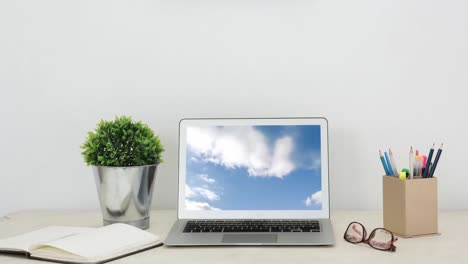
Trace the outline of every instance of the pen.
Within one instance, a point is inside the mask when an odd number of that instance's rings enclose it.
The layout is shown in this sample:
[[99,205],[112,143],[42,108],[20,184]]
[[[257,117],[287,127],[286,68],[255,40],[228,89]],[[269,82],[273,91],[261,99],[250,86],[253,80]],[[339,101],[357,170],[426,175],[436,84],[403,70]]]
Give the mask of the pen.
[[424,175],[424,173],[426,169],[427,161],[427,156],[423,155],[422,158],[422,169],[421,173],[423,177]]
[[395,160],[394,159],[393,154],[391,150],[392,149],[389,149],[389,153],[391,164],[394,174],[394,176],[398,177],[399,176],[398,174],[398,170],[396,166]]
[[435,143],[433,143],[433,144],[429,152],[429,153],[426,164],[426,169],[425,169],[423,177],[426,178],[427,178],[429,174],[429,170],[431,169],[431,162],[434,150]]
[[384,152],[385,158],[387,165],[389,174],[388,175],[392,176],[394,175],[391,163],[387,152]]
[[434,174],[434,172],[437,166],[440,156],[442,152],[443,143],[442,143],[436,155],[433,165],[432,165],[430,173],[428,177],[431,177],[432,178]]
[[414,159],[413,150],[412,146],[411,146],[409,154],[409,175],[410,179],[413,179],[414,168],[413,159]]
[[421,164],[420,159],[419,150],[416,150],[415,161],[415,171],[414,176],[421,176]]
[[382,164],[384,168],[385,173],[386,175],[390,175],[388,170],[386,162],[380,150],[379,149],[379,153]]

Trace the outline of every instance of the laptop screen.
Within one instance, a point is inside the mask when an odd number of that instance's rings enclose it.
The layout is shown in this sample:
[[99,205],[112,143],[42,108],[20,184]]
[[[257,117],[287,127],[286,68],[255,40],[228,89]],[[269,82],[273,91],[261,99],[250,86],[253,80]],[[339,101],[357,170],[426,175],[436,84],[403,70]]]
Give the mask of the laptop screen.
[[321,126],[316,124],[298,125],[221,125],[199,124],[188,124],[185,128],[185,154],[181,159],[185,158],[185,182],[183,203],[179,203],[187,211],[262,210],[322,210],[322,149]]

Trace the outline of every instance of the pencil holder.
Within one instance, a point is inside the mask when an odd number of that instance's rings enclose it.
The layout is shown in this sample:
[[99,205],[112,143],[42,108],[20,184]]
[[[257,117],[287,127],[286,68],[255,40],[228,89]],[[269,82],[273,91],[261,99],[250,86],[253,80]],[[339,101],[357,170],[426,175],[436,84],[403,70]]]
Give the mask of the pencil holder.
[[388,176],[383,176],[383,216],[384,228],[402,237],[412,237],[424,235],[438,234],[438,213],[437,177],[406,180],[402,180],[396,177]]

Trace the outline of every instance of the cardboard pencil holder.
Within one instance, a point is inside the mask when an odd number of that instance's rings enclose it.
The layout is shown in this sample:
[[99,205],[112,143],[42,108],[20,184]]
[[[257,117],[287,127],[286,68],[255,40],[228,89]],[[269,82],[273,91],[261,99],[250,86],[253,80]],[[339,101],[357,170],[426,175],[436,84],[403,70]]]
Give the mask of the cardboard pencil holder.
[[437,187],[437,178],[424,178],[408,180],[402,180],[396,177],[388,176],[383,176],[383,204],[384,228],[402,237],[411,237],[425,235],[438,234],[438,210]]

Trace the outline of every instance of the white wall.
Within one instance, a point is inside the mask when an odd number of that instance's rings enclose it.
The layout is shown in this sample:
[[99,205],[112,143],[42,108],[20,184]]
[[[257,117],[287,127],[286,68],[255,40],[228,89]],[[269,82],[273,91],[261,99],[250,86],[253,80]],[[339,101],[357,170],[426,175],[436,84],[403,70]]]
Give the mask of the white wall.
[[298,0],[176,0],[88,1],[17,0],[0,2],[0,166],[0,214],[29,208],[98,208],[92,172],[82,161],[79,147],[86,135],[100,118],[109,119],[124,113],[147,123],[160,135],[167,150],[157,179],[155,207],[174,208],[176,199],[177,133],[178,120],[183,117],[233,117],[326,116],[330,122],[331,190],[332,208],[381,209],[381,166],[377,155],[379,149],[391,147],[398,156],[398,164],[405,164],[410,144],[425,150],[434,142],[445,142],[446,146],[438,171],[440,178],[440,206],[444,209],[468,209],[468,176],[466,172],[468,133],[466,90],[468,83],[468,1],[403,0],[387,1],[365,0],[352,1]]

